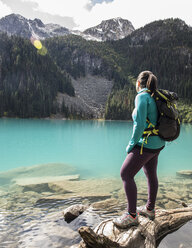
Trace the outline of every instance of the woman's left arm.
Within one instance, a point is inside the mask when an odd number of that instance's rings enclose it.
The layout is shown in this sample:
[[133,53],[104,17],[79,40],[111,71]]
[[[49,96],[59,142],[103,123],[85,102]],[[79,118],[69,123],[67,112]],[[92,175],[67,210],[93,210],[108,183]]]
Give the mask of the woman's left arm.
[[129,142],[127,147],[126,148],[126,152],[129,153],[138,142],[142,136],[143,132],[144,131],[146,126],[147,112],[147,98],[144,96],[146,95],[141,93],[137,95],[135,101],[135,109],[133,115],[133,120],[134,124],[133,127],[133,131],[131,139]]

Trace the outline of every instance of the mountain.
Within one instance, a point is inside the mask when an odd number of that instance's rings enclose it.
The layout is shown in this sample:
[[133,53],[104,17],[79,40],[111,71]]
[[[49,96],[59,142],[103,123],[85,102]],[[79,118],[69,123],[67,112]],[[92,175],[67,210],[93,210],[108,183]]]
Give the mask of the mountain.
[[183,37],[183,35],[187,32],[191,32],[192,28],[187,25],[184,21],[178,18],[172,19],[174,18],[170,18],[168,19],[151,22],[143,27],[136,30],[129,37],[129,45],[134,46],[140,46],[152,41],[152,43],[158,42],[158,44],[168,44],[168,42],[172,43],[174,40],[174,45],[176,45],[176,41],[178,45],[180,45],[184,42],[187,42],[191,39],[187,39],[187,36]]
[[45,24],[39,19],[29,20],[18,14],[11,14],[9,15],[4,17],[0,19],[0,31],[2,32],[6,32],[9,36],[12,35],[16,35],[25,38],[29,38],[32,36],[36,38],[41,40],[47,38],[57,36],[61,36],[66,35],[71,33],[68,29],[57,24]]
[[102,21],[99,25],[87,29],[82,33],[86,36],[83,36],[87,39],[100,41],[113,40],[118,40],[123,38],[129,35],[135,30],[131,22],[125,19],[118,17],[119,18],[115,18],[107,20]]
[[130,21],[120,18],[116,18],[104,21],[96,27],[90,28],[83,32],[76,30],[70,30],[57,24],[44,24],[41,20],[36,18],[33,20],[28,19],[18,14],[11,14],[0,19],[0,31],[5,32],[9,35],[16,35],[25,38],[35,37],[37,39],[43,40],[43,39],[52,37],[61,36],[72,34],[78,35],[82,37],[87,40],[93,40],[102,41],[114,39],[114,40],[121,39],[130,34],[134,29]]
[[192,77],[191,79],[192,72],[192,28],[179,19],[174,19],[170,19],[162,20],[153,22],[135,31],[129,36],[122,40],[111,42],[113,49],[122,57],[126,60],[125,70],[135,77],[139,74],[139,72],[147,68],[152,71],[158,76],[160,87],[170,90],[175,89],[183,99],[190,100],[192,95]]

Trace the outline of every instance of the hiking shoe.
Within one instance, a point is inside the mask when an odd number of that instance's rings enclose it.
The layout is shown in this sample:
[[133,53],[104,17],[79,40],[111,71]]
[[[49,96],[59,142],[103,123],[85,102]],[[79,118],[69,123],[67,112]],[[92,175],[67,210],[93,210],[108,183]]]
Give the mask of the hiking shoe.
[[131,226],[135,226],[139,224],[138,219],[138,215],[136,212],[136,216],[135,218],[131,216],[128,212],[125,212],[123,215],[117,218],[113,219],[113,223],[117,226],[121,228],[126,228]]
[[137,207],[137,211],[139,214],[149,218],[150,220],[154,220],[155,218],[155,209],[151,210],[151,211],[147,209],[147,208],[144,204],[144,206]]

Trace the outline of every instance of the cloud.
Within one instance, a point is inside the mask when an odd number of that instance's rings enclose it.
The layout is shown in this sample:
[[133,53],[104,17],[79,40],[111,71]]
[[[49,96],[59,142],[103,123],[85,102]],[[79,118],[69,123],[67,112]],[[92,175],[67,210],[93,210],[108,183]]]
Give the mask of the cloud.
[[87,10],[89,10],[90,11],[95,5],[99,3],[102,4],[104,2],[112,2],[115,0],[90,0],[89,3],[86,3],[88,4],[84,7],[87,8]]
[[4,15],[8,15],[12,13],[11,9],[5,4],[1,1],[0,2],[0,18],[6,16]]
[[115,0],[112,2],[104,2],[101,4],[96,4],[87,15],[88,23],[83,17],[79,17],[78,22],[83,26],[90,24],[99,23],[100,21],[116,17],[121,17],[127,19],[131,21],[135,28],[138,28],[146,24],[156,20],[169,18],[173,17],[174,18],[179,18],[184,20],[188,24],[192,25],[192,17],[191,13],[192,5],[192,0],[182,0],[184,1],[176,0],[168,0],[170,1],[164,0],[159,1],[149,0],[144,1],[142,0]]
[[[0,4],[2,2],[7,5],[11,12],[12,13],[20,14],[21,15],[28,19],[33,19],[37,18],[41,19],[44,23],[54,23],[59,24],[70,29],[72,29],[78,25],[74,22],[74,21],[73,17],[54,14],[50,11],[48,13],[39,11],[38,10],[39,4],[38,6],[38,1],[36,2],[31,0],[0,0]],[[4,16],[11,13],[7,13],[7,14],[3,11],[4,14],[1,16]],[[0,11],[1,13],[1,8]]]
[[[71,26],[71,30],[73,28],[78,29],[79,25],[76,24],[83,18],[85,18],[89,12],[87,8],[86,7],[91,4],[91,0],[56,0],[52,1],[42,0],[20,0],[18,1],[22,1],[25,3],[32,3],[37,5],[34,5],[33,10],[36,13],[38,13],[45,17],[45,15],[50,15],[60,17],[56,19],[58,19],[62,17],[66,17],[71,18],[71,22],[72,20],[73,22]],[[66,27],[70,27],[65,25],[61,24]]]
[[170,18],[180,18],[187,22],[187,24],[192,25],[191,9],[192,9],[192,0],[182,0],[184,1],[176,0],[163,0],[159,1],[149,0],[144,1],[142,0],[101,0],[56,0],[52,1],[42,0],[29,0],[37,3],[36,11],[52,14],[52,15],[67,16],[73,17],[75,23],[79,25],[76,29],[82,30],[87,28],[99,24],[103,20],[104,20],[116,17],[121,17],[130,20],[133,24],[136,29],[150,22],[161,19]]
[[[65,16],[69,16],[73,17],[75,23],[79,25],[75,28],[82,30],[91,26],[97,25],[98,24],[103,20],[106,15],[106,10],[107,8],[110,4],[112,0],[107,0],[101,3],[101,1],[98,2],[98,0],[93,2],[92,0],[56,0],[52,1],[42,0],[29,0],[36,3],[38,3],[38,6],[36,6],[35,11],[37,11],[43,13],[50,13],[54,15]],[[110,16],[110,17],[114,17],[114,12]],[[26,1],[30,1],[28,0],[23,0]]]
[[188,24],[192,26],[192,17],[191,13],[192,5],[192,0],[168,0],[170,1],[164,0],[159,1],[149,0],[144,1],[142,0],[109,0],[55,0],[51,1],[45,0],[0,0],[2,2],[11,8],[12,11],[20,14],[28,18],[37,18],[42,19],[43,22],[48,23],[48,22],[57,23],[71,29],[77,29],[82,30],[99,24],[102,20],[106,20],[111,18],[120,17],[127,19],[132,22],[133,26],[136,28],[142,27],[146,24],[156,20],[168,18],[179,18],[183,20]]
[[78,16],[80,12],[85,11],[87,10],[85,8],[86,4],[91,3],[91,0],[56,0],[52,1],[42,0],[22,0],[26,2],[30,1],[38,4],[35,9],[37,12],[37,10],[43,12],[50,13],[54,15],[57,14],[57,15],[66,16]]

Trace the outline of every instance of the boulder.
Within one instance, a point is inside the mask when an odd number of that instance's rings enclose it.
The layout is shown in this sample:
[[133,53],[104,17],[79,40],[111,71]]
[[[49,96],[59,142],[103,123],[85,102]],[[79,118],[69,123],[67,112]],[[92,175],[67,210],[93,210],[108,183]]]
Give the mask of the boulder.
[[76,205],[73,205],[65,209],[63,213],[64,214],[64,218],[67,223],[70,223],[72,221],[85,211],[88,207],[88,205],[78,204],[74,204]]

